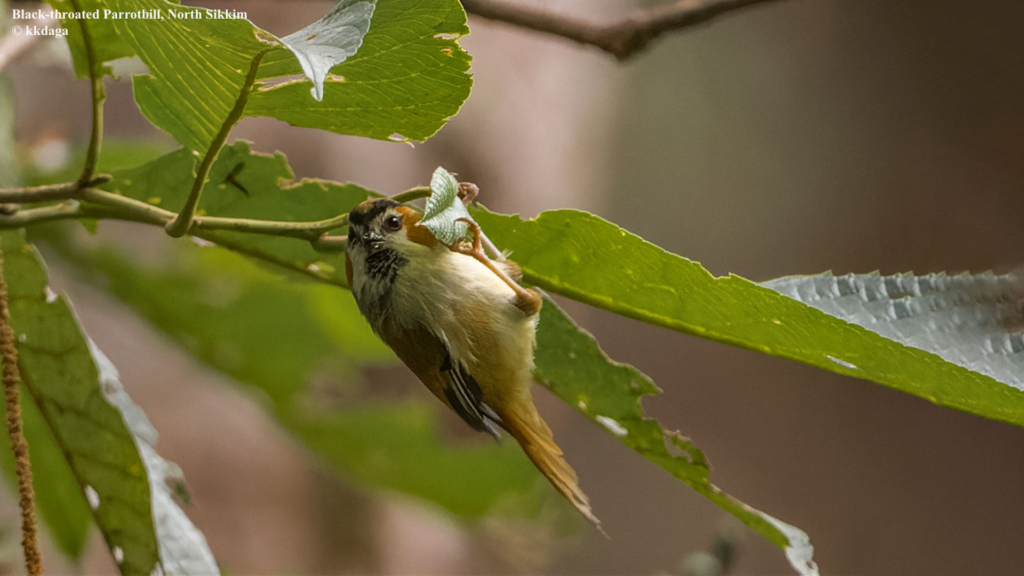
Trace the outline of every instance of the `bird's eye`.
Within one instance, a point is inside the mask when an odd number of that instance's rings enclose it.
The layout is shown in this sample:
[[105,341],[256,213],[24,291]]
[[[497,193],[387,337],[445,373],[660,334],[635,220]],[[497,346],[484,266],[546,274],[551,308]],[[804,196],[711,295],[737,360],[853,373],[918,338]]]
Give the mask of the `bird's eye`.
[[399,216],[395,215],[390,215],[385,218],[383,225],[384,229],[392,232],[396,231],[400,229],[402,225],[402,220]]

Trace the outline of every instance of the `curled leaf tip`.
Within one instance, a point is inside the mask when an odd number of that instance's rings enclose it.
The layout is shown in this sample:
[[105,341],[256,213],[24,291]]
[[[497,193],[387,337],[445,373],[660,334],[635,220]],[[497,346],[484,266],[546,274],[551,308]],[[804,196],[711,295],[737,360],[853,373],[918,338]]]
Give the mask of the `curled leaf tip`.
[[377,0],[341,0],[327,15],[313,23],[281,39],[297,58],[305,75],[313,81],[312,96],[318,102],[323,100],[325,80],[331,68],[343,62],[358,51],[369,28]]
[[452,245],[461,238],[467,237],[468,231],[468,225],[459,219],[471,219],[466,207],[458,197],[459,184],[453,175],[442,167],[438,167],[432,175],[430,187],[431,193],[427,200],[423,218],[419,224],[427,227],[439,241],[448,246]]

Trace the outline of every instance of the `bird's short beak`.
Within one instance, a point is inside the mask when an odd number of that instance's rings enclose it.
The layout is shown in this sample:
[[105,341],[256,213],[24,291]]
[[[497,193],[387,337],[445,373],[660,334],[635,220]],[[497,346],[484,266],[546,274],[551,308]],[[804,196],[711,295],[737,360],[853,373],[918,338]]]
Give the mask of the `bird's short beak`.
[[363,234],[363,241],[370,244],[375,244],[380,242],[383,240],[383,236],[373,231],[370,231]]

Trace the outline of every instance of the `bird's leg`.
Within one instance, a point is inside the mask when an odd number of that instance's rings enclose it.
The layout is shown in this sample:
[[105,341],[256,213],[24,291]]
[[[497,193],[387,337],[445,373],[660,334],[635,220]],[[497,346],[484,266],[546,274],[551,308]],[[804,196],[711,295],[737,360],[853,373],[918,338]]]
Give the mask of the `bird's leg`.
[[540,293],[535,290],[523,288],[483,252],[481,244],[482,233],[478,224],[468,218],[460,218],[456,220],[466,222],[473,237],[472,246],[467,246],[465,242],[457,242],[452,248],[459,253],[473,257],[487,267],[514,291],[516,298],[515,306],[528,316],[536,315],[541,308],[542,300]]
[[[458,191],[458,196],[467,207],[475,200],[479,193],[479,189],[476,184],[469,182],[459,182]],[[499,262],[504,262],[506,259],[502,253],[496,248],[486,235],[481,232],[482,243],[486,253]]]

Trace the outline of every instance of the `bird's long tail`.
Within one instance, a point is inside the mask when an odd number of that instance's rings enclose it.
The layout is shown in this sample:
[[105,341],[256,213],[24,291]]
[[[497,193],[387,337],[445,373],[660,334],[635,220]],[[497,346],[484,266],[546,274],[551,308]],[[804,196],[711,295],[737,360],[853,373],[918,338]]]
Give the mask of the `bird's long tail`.
[[517,440],[528,457],[557,490],[584,516],[602,531],[600,521],[593,513],[587,496],[580,488],[576,472],[562,457],[563,452],[554,441],[551,430],[538,413],[530,400],[517,404],[513,409],[501,415],[503,427]]

